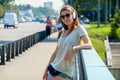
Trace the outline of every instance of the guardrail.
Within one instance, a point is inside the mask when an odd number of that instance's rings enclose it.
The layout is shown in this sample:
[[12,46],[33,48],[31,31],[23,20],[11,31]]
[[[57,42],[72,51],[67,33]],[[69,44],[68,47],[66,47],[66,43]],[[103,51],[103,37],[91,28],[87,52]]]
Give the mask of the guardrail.
[[112,57],[111,50],[108,38],[108,35],[104,41],[106,52],[105,51],[106,62],[107,66],[111,67],[112,65]]
[[80,51],[79,52],[76,57],[77,63],[77,67],[78,65],[77,69],[76,74],[78,74],[80,75],[77,75],[77,79],[75,80],[115,80],[115,79],[112,74],[102,60],[98,55],[96,51],[95,52],[94,48],[90,49],[84,49]]
[[6,60],[7,61],[11,61],[10,60],[15,58],[15,56],[20,56],[18,55],[23,53],[21,52],[26,52],[24,51],[31,47],[38,42],[42,40],[46,37],[46,31],[40,31],[42,32],[38,32],[36,33],[25,37],[15,41],[7,43],[8,44],[4,44],[0,46],[0,53],[1,59],[0,57],[1,62],[0,65],[5,65]]

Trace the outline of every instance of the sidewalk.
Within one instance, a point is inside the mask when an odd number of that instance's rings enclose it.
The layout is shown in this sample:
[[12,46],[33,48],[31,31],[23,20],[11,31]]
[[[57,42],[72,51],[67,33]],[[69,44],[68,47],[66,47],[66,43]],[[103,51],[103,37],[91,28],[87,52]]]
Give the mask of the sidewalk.
[[45,69],[45,67],[46,67],[51,55],[53,52],[56,46],[56,41],[57,33],[58,32],[54,33],[51,35],[51,39],[45,39],[42,41],[38,43],[32,47],[30,48],[26,51],[20,55],[18,56],[20,57],[15,57],[15,59],[12,59],[11,62],[7,62],[6,65],[0,65],[0,80],[42,80],[42,76]]

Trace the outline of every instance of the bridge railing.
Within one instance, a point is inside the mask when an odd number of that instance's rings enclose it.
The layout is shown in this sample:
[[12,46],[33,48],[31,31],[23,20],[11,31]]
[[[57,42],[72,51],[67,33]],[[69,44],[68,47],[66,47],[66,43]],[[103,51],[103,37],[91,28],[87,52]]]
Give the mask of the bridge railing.
[[77,68],[76,71],[77,77],[76,75],[77,79],[75,80],[115,80],[115,79],[112,74],[102,60],[98,55],[96,51],[95,52],[94,48],[90,49],[84,49],[80,51],[79,52],[76,57],[76,64]]
[[46,31],[40,31],[42,32],[38,32],[25,37],[18,40],[17,40],[10,42],[7,43],[0,46],[0,58],[1,56],[0,61],[1,59],[0,65],[5,65],[6,60],[7,61],[11,61],[10,60],[15,58],[15,56],[20,56],[18,55],[23,53],[21,52],[26,52],[24,51],[31,47],[38,42],[42,40],[46,37]]

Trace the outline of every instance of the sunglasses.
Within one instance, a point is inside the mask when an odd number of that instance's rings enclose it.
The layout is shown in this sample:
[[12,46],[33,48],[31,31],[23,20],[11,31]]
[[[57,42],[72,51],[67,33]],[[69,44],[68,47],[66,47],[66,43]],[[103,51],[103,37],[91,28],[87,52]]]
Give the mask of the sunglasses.
[[70,17],[70,14],[68,13],[64,15],[59,16],[62,18],[60,19],[65,19],[65,17],[68,18]]

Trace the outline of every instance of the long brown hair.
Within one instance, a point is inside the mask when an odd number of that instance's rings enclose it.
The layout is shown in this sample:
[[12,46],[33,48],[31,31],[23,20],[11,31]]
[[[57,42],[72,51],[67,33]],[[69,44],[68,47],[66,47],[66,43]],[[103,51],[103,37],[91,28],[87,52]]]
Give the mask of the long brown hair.
[[[72,13],[75,12],[75,16],[76,14],[75,19],[72,20],[74,20],[73,24],[69,33],[70,34],[74,28],[79,26],[79,24],[80,24],[78,19],[78,15],[75,9],[72,7],[68,5],[67,5],[63,6],[64,7],[60,10],[60,14],[61,16],[61,12],[66,10]],[[64,30],[68,30],[68,26],[63,23],[61,19],[61,21],[62,25],[64,29]],[[58,35],[58,39],[60,37],[61,33],[61,31]]]

